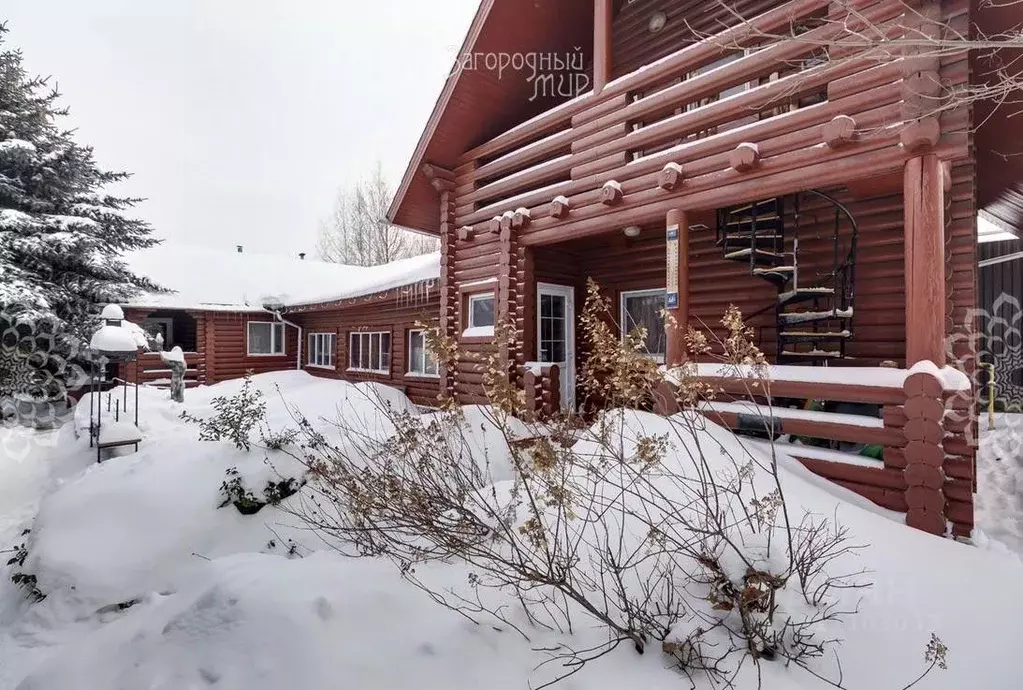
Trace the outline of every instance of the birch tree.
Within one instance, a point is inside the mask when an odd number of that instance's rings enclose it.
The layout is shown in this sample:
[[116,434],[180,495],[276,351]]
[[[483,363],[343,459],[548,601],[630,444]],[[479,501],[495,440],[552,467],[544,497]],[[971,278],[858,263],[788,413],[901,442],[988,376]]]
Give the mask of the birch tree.
[[350,187],[339,190],[331,215],[321,223],[317,247],[318,255],[323,260],[352,265],[369,266],[382,264],[434,251],[438,248],[437,240],[394,226],[387,221],[386,212],[392,196],[392,192],[378,163],[371,175]]

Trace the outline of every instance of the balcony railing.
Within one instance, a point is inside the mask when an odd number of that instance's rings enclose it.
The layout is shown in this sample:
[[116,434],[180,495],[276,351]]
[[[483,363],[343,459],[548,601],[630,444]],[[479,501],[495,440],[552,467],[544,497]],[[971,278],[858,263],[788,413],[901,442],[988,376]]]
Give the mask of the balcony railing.
[[[840,116],[852,120],[856,131],[871,131],[873,136],[859,140],[858,150],[865,151],[898,144],[904,67],[901,60],[880,60],[877,55],[841,53],[842,58],[822,59],[822,46],[841,40],[862,23],[894,32],[901,30],[902,3],[883,0],[865,4],[845,22],[820,21],[830,7],[826,0],[793,0],[747,22],[695,43],[608,84],[599,94],[587,93],[546,112],[465,153],[456,172],[457,226],[498,225],[519,210],[518,225],[544,218],[592,218],[620,200],[621,194],[643,193],[642,201],[650,201],[686,182],[690,190],[707,192],[707,208],[715,207],[714,189],[721,186],[719,172],[735,165],[734,154],[741,143],[747,145],[746,154],[765,159],[778,156],[772,172],[798,169],[817,159],[822,147],[838,148],[843,140],[826,141],[821,129]],[[765,40],[766,34],[786,35],[798,26],[797,38]]]

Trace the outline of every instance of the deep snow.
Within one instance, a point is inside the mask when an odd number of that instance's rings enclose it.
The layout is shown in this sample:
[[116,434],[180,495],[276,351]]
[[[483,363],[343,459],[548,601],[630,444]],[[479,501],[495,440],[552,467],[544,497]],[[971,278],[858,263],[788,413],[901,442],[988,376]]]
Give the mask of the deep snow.
[[[228,443],[197,442],[197,429],[178,420],[181,409],[205,417],[213,397],[238,392],[241,381],[187,390],[184,406],[170,402],[165,391],[141,390],[139,418],[145,438],[137,455],[124,451],[96,466],[85,438],[75,439],[72,424],[52,433],[0,430],[0,550],[19,542],[21,530],[34,523],[26,569],[36,574],[47,599],[31,605],[9,581],[10,569],[0,565],[0,690],[163,690],[204,687],[253,690],[353,687],[380,690],[406,687],[519,689],[544,682],[556,668],[535,668],[545,657],[532,648],[557,644],[593,645],[604,635],[586,620],[571,638],[531,630],[529,643],[503,625],[476,625],[438,605],[402,578],[391,564],[377,559],[345,559],[335,554],[286,512],[270,506],[249,518],[217,504],[226,469],[234,466],[251,485],[300,471],[287,456],[237,450]],[[869,570],[874,587],[861,593],[860,611],[838,631],[846,688],[902,688],[923,670],[923,650],[933,630],[949,645],[949,670],[934,673],[917,688],[943,690],[971,686],[994,690],[1020,687],[1015,645],[1023,636],[1023,604],[1012,588],[1023,576],[1023,565],[1015,554],[939,539],[907,528],[839,488],[784,462],[783,484],[790,508],[837,516],[867,548],[849,566]],[[412,415],[416,409],[397,391],[316,378],[301,372],[278,372],[253,379],[265,393],[270,426],[292,425],[296,407],[328,436],[335,413],[360,418],[375,435],[389,433],[366,392],[380,391]],[[688,687],[657,653],[640,657],[624,646],[563,683],[562,687],[595,690]],[[477,434],[473,453],[485,453],[496,481],[508,477],[507,453],[478,410],[470,409],[465,423]],[[826,688],[804,673],[765,663],[764,688]],[[420,578],[456,588],[469,576],[464,565],[439,563],[420,568]],[[664,420],[637,413],[633,423],[656,431]],[[740,688],[753,688],[749,671],[740,680]],[[287,405],[273,387],[280,383]],[[299,544],[289,556],[288,540]],[[821,671],[835,670],[829,659]]]

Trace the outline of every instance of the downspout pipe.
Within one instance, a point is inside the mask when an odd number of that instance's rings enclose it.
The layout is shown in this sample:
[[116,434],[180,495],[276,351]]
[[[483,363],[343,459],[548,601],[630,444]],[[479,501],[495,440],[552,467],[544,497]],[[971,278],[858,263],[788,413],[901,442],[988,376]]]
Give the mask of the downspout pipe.
[[303,367],[302,363],[303,345],[303,331],[302,327],[293,322],[284,319],[280,310],[274,310],[264,307],[264,310],[269,313],[278,321],[297,330],[297,347],[296,370],[301,371]]

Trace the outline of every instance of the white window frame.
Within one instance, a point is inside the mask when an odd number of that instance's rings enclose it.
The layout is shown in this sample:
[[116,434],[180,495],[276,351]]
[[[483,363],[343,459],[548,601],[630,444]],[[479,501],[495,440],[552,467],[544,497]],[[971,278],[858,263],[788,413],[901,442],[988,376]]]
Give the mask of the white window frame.
[[[259,321],[251,320],[246,322],[246,348],[247,356],[252,357],[273,357],[286,356],[286,340],[284,326],[283,322],[271,321]],[[254,352],[252,350],[251,326],[258,324],[266,324],[271,326],[270,332],[271,352],[264,353]],[[277,352],[277,346],[281,348]]]
[[[426,329],[409,329],[406,347],[406,375],[410,376],[428,378],[439,378],[439,362],[434,356],[434,363],[437,371],[431,372],[426,371],[426,361],[429,353],[425,335]],[[412,338],[414,334],[420,334],[423,338],[422,360],[419,364],[420,366],[418,370],[413,368],[412,353]]]
[[[336,333],[332,332],[315,332],[308,335],[308,343],[307,366],[309,367],[336,370]],[[327,355],[325,364],[322,356],[325,352]],[[324,348],[324,340],[327,344]],[[314,352],[317,356],[314,359]]]
[[[390,375],[391,369],[391,343],[392,331],[349,331],[348,367],[347,371],[354,372]],[[360,337],[360,365],[362,352],[371,352],[373,335],[379,336],[378,347],[378,359],[381,364],[381,368],[352,366],[352,358],[353,350],[352,343],[355,337]],[[382,346],[384,334],[388,337],[388,346],[385,351]],[[362,345],[362,338],[369,344],[364,351]],[[382,366],[385,354],[387,361],[386,367]]]
[[[467,320],[467,327],[462,336],[483,337],[494,335],[494,327],[497,317],[497,302],[496,293],[487,291],[468,295],[466,304],[468,313]],[[477,325],[473,319],[474,311],[473,306],[475,302],[489,300],[493,302],[494,323],[486,325]]]
[[[632,330],[629,326],[626,308],[626,303],[629,298],[644,297],[659,295],[663,298],[666,293],[666,288],[651,288],[647,289],[626,291],[620,292],[620,308],[619,313],[620,319],[620,335],[623,341],[628,334]],[[664,363],[666,353],[646,353],[650,358],[659,363]]]

